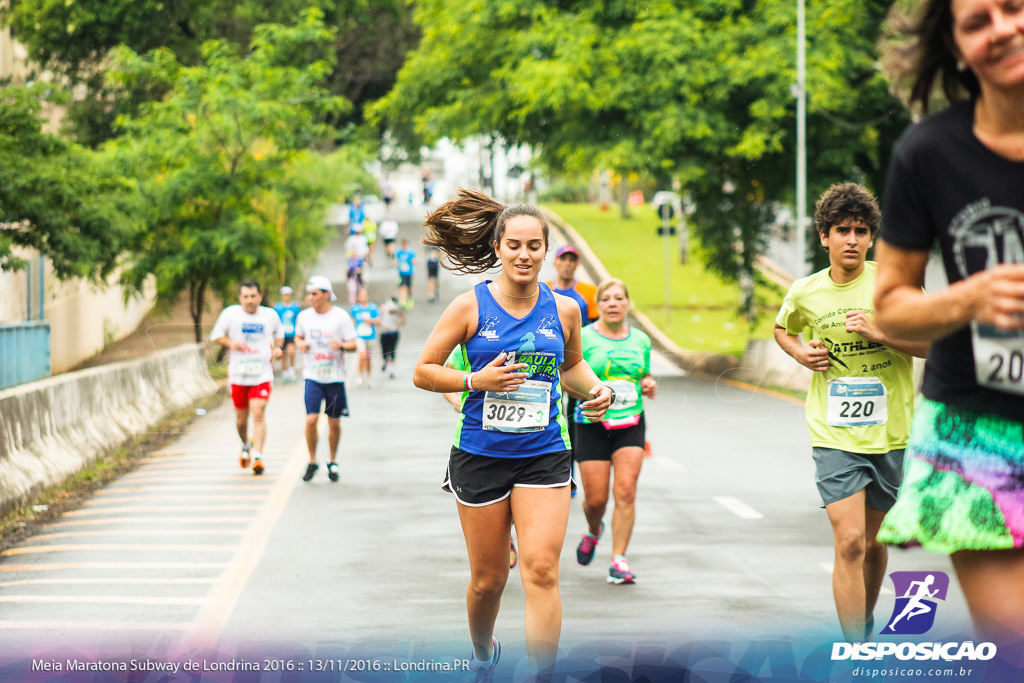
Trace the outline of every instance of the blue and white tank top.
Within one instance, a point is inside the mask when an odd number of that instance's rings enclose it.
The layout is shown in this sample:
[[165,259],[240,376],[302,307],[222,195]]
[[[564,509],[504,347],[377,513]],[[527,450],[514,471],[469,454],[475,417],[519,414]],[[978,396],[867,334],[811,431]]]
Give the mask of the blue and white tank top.
[[[475,335],[464,344],[464,351],[471,371],[478,371],[503,352],[507,354],[505,363],[527,363],[528,386],[510,393],[470,392],[463,403],[461,417],[454,438],[455,447],[473,454],[506,458],[521,458],[571,449],[566,422],[560,410],[559,368],[564,358],[565,338],[553,293],[545,283],[539,283],[539,300],[530,313],[522,318],[516,318],[500,307],[492,295],[487,281],[476,285],[475,292],[478,303],[478,327]],[[532,427],[534,417],[543,418],[537,401],[548,394],[545,426]],[[538,415],[530,415],[532,405]]]

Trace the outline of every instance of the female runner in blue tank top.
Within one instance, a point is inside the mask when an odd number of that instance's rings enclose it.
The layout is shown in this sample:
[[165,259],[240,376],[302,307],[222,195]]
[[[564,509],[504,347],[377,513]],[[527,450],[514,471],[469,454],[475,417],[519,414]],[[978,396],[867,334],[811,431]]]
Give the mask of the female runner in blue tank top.
[[[601,383],[580,354],[580,309],[573,300],[553,293],[538,277],[548,246],[548,225],[541,211],[529,205],[504,206],[476,190],[462,189],[457,199],[446,203],[426,219],[426,245],[438,247],[447,256],[445,268],[477,275],[500,265],[500,275],[457,297],[443,314],[426,343],[413,376],[417,387],[437,392],[466,392],[443,487],[456,497],[470,562],[471,576],[466,595],[474,664],[479,671],[492,672],[501,650],[492,632],[509,571],[508,553],[511,525],[516,524],[520,565],[526,600],[525,646],[538,672],[554,664],[561,629],[561,607],[558,575],[559,559],[568,521],[571,481],[570,448],[566,422],[560,411],[560,383],[590,400],[581,405],[586,417],[598,421],[613,401],[614,391]],[[462,343],[470,373],[444,366],[451,351]]]

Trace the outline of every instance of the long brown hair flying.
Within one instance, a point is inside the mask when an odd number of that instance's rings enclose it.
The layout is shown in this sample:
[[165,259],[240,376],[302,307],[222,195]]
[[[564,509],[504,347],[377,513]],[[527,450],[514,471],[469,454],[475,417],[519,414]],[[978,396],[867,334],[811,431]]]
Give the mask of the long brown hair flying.
[[927,114],[933,99],[940,94],[949,103],[975,98],[980,92],[980,84],[974,73],[958,62],[953,39],[953,15],[950,0],[920,0],[909,14],[897,3],[891,9],[880,45],[882,69],[889,79],[895,92],[913,109],[918,107],[921,113]]
[[493,245],[501,239],[508,219],[516,216],[527,215],[536,218],[541,224],[546,246],[548,242],[549,227],[544,214],[537,208],[526,204],[504,205],[475,188],[458,188],[457,198],[444,203],[424,220],[426,235],[421,242],[427,246],[439,248],[446,255],[449,262],[441,262],[446,269],[468,274],[481,274],[493,268],[499,261]]

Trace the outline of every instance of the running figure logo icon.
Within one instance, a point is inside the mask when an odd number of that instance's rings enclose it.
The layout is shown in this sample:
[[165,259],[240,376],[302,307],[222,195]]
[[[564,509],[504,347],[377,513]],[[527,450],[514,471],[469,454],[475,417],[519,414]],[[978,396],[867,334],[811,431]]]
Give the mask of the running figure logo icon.
[[945,601],[949,585],[949,577],[942,571],[900,571],[890,573],[898,597],[891,616],[887,624],[880,634],[918,635],[926,633],[933,626],[938,600]]

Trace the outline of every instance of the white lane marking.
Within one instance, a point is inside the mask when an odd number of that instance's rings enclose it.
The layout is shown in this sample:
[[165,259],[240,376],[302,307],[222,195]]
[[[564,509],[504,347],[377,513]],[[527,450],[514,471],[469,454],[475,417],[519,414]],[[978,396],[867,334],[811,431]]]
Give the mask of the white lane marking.
[[[831,575],[834,569],[834,562],[823,562],[818,564],[825,572]],[[889,595],[895,595],[895,592],[884,585],[880,586],[880,594]]]
[[180,512],[188,511],[193,512],[256,510],[260,506],[253,504],[194,505],[169,505],[163,506],[140,506],[132,505],[96,507],[92,508],[75,510],[64,513],[63,517],[71,517],[98,516],[123,513],[156,512],[166,513],[171,511]]
[[153,552],[235,552],[237,546],[229,545],[214,545],[168,544],[164,545],[131,543],[123,544],[112,543],[104,544],[84,544],[60,544],[37,546],[20,546],[3,551],[0,556],[4,557],[20,555],[50,553],[69,552],[106,551]]
[[296,482],[308,459],[306,444],[303,439],[297,444],[288,460],[283,463],[281,474],[265,501],[253,516],[240,545],[218,584],[207,596],[205,603],[194,620],[192,628],[184,640],[188,650],[193,650],[200,646],[210,646],[219,640],[237,603],[267,544],[272,532],[296,486]]
[[157,622],[121,622],[111,621],[103,622],[41,621],[22,621],[0,620],[0,629],[7,630],[28,630],[57,631],[78,630],[94,632],[99,631],[184,631],[191,625],[187,623]]
[[59,604],[110,604],[133,605],[203,605],[206,599],[202,597],[174,597],[97,595],[93,596],[71,595],[0,595],[0,603],[36,603]]
[[763,515],[734,497],[721,496],[719,497],[713,497],[713,500],[724,507],[731,512],[742,519],[762,519]]
[[0,588],[27,585],[76,585],[137,584],[189,585],[210,584],[216,583],[220,579],[214,578],[168,577],[159,578],[147,577],[115,577],[111,578],[70,578],[48,579],[23,579],[4,582],[0,582]]
[[682,463],[670,457],[652,457],[649,461],[644,464],[648,466],[663,467],[675,470],[686,470],[685,465]]

